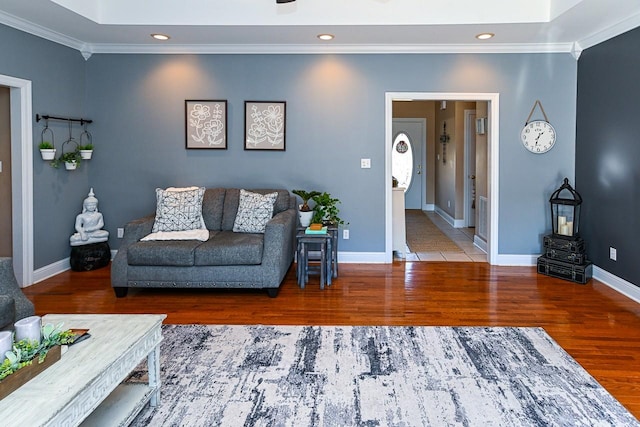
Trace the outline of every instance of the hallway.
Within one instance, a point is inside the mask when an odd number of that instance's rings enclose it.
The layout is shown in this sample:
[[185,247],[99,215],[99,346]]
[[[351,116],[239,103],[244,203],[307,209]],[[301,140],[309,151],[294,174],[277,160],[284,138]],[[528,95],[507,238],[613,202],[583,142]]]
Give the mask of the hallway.
[[[435,250],[427,252],[411,252],[408,247],[407,250],[405,261],[437,261],[460,262],[487,262],[487,254],[473,244],[474,229],[470,228],[454,228],[435,212],[430,211],[424,213],[431,221],[438,228],[462,250],[454,252],[443,250]],[[410,223],[407,221],[407,236],[415,234],[410,227]],[[400,260],[400,258],[396,257],[394,258]]]

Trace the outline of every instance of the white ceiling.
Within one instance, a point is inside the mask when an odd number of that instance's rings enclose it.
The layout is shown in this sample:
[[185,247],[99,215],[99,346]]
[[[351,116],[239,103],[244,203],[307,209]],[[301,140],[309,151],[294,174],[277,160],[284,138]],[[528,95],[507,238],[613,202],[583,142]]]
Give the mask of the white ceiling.
[[[519,52],[572,52],[577,58],[582,50],[640,25],[640,0],[301,0],[279,5],[273,0],[156,0],[152,3],[147,0],[0,0],[0,23],[49,39],[81,51],[87,58],[93,53],[165,53],[404,53]],[[155,41],[149,35],[156,32],[168,34],[172,38],[166,42]],[[497,34],[492,40],[480,41],[473,36],[482,32],[491,32]],[[335,34],[335,40],[323,42],[315,37],[320,33]]]

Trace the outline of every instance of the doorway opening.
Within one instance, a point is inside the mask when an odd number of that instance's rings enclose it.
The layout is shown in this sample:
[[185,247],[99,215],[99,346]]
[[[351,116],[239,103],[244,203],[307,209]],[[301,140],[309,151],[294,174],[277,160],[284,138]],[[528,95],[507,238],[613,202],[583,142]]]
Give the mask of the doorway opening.
[[[393,238],[392,229],[392,190],[391,157],[394,134],[392,129],[394,101],[435,101],[439,102],[445,101],[486,102],[487,108],[486,128],[487,140],[486,179],[487,196],[483,206],[486,212],[486,243],[487,261],[491,264],[495,264],[497,260],[498,227],[497,226],[499,169],[498,152],[499,137],[498,133],[499,125],[499,93],[452,93],[418,92],[387,92],[385,98],[385,180],[388,184],[385,188],[385,256],[386,262],[391,262],[393,258],[392,242]],[[441,161],[445,161],[445,152],[443,151]],[[441,149],[445,148],[443,143]]]
[[12,224],[13,236],[12,253],[14,270],[18,283],[24,287],[33,283],[33,268],[34,264],[33,245],[33,152],[32,121],[32,86],[31,81],[0,75],[0,85],[9,87],[10,93],[11,162],[12,180]]

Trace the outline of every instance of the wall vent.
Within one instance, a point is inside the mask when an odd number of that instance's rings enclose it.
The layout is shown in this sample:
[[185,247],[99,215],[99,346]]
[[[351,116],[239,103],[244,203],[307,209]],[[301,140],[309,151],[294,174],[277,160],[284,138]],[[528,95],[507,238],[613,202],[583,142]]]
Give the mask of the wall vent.
[[488,207],[488,199],[483,196],[479,196],[479,206],[478,217],[477,232],[478,236],[487,241]]

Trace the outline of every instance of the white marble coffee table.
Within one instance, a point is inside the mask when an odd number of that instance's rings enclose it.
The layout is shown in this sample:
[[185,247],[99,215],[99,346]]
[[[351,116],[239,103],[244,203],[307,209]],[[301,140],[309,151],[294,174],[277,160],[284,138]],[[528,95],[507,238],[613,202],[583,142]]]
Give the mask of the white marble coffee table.
[[[60,425],[69,426],[78,425],[86,419],[86,424],[93,426],[107,425],[112,426],[129,424],[146,403],[156,406],[159,402],[160,381],[159,368],[159,346],[162,339],[161,326],[165,315],[77,315],[54,314],[43,316],[43,323],[64,324],[64,329],[89,329],[90,338],[69,347],[60,360],[30,381],[0,401],[0,423],[4,426],[19,426]],[[148,361],[149,379],[148,384],[123,384],[121,383],[146,356]]]

